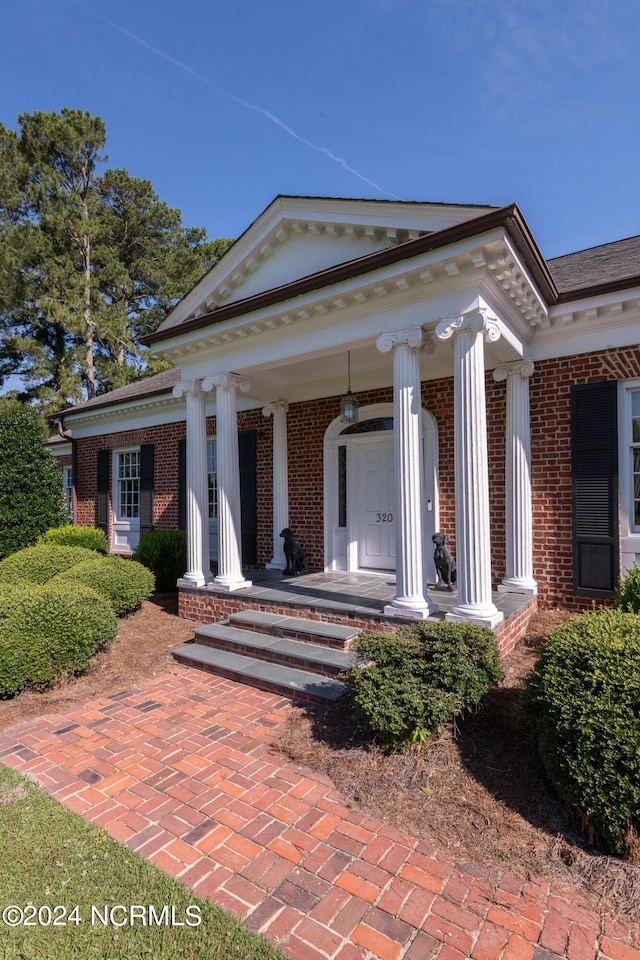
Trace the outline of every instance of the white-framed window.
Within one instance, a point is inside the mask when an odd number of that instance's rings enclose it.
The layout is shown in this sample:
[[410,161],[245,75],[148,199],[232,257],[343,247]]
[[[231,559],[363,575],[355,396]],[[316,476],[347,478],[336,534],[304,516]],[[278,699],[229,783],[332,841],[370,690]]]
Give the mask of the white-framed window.
[[116,452],[116,513],[118,520],[139,519],[140,494],[140,449]]
[[640,532],[640,389],[630,391],[631,417],[630,429],[631,437],[631,495],[630,514],[631,526],[634,532]]
[[619,463],[619,510],[620,532],[620,574],[622,575],[636,563],[640,566],[640,379],[618,382],[618,441]]
[[207,442],[207,463],[208,485],[208,500],[209,520],[218,520],[218,497],[217,474],[217,444],[216,439],[209,439]]
[[70,520],[73,521],[73,475],[72,466],[68,465],[63,466],[63,491],[68,515]]
[[112,507],[113,511],[112,534],[112,550],[117,553],[130,554],[134,552],[140,539],[140,500],[141,478],[141,453],[139,447],[113,450],[112,477]]

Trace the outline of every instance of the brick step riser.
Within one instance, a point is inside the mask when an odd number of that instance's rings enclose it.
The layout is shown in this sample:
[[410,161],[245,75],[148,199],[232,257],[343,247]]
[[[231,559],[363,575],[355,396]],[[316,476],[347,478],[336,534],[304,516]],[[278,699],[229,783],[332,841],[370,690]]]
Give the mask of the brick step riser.
[[[260,632],[269,637],[296,640],[303,642],[336,650],[348,651],[353,640],[343,640],[314,635],[312,639],[308,633],[274,627],[270,628],[261,628]],[[257,627],[232,619],[226,621],[234,627],[240,629],[255,631]]]
[[[267,648],[256,648],[252,646],[246,646],[235,641],[228,641],[199,634],[196,629],[193,636],[196,642],[205,646],[256,659],[298,669],[321,676],[337,679],[343,672],[342,668],[329,664],[324,664],[301,657],[288,656],[280,654]],[[290,637],[286,639],[294,639]]]
[[296,691],[285,685],[281,685],[274,682],[255,678],[248,678],[240,671],[219,667],[204,663],[195,658],[188,657],[184,652],[174,653],[173,657],[180,663],[186,666],[192,667],[210,674],[241,683],[271,693],[282,696],[299,703],[327,704],[326,698],[302,691]]

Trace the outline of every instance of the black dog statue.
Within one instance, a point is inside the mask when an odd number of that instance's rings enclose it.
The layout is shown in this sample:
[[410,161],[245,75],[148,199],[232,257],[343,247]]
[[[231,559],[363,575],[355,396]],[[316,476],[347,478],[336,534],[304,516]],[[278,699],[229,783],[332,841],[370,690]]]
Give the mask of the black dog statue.
[[284,542],[283,547],[287,565],[282,575],[297,576],[307,569],[307,557],[302,547],[294,538],[293,532],[290,528],[286,528],[281,531],[280,536],[284,538]]
[[446,587],[451,593],[454,589],[453,585],[457,580],[456,565],[450,551],[446,545],[449,539],[445,534],[438,532],[433,535],[432,540],[435,545],[434,559],[437,575],[437,579],[436,588]]

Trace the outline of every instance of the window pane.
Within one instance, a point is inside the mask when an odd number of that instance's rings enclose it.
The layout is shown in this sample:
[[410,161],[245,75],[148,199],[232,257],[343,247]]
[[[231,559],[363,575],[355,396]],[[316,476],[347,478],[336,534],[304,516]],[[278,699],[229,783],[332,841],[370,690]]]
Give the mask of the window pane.
[[217,469],[217,445],[215,440],[209,440],[207,443],[207,459],[208,481],[208,497],[209,519],[217,519],[218,513]]
[[393,417],[380,417],[361,421],[345,428],[341,431],[341,435],[355,435],[374,432],[393,430]]
[[640,442],[640,391],[635,391],[631,393],[632,423],[632,440],[635,444]]
[[640,526],[640,449],[633,449],[633,488],[634,492],[633,497],[634,501],[633,506],[634,524],[636,527]]
[[63,469],[63,487],[67,511],[70,519],[73,519],[73,514],[72,491],[73,487],[72,466],[65,466]]
[[339,527],[347,527],[347,451],[346,446],[338,446],[338,489],[339,503],[338,507],[339,519]]
[[134,519],[139,517],[140,471],[140,454],[138,450],[118,454],[118,489],[119,515],[121,519]]

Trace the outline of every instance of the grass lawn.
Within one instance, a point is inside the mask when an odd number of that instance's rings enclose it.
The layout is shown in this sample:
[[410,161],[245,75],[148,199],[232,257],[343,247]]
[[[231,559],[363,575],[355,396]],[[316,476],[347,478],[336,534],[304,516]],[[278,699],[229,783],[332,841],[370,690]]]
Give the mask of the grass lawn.
[[[197,896],[140,857],[46,796],[35,783],[0,765],[0,956],[5,960],[147,960],[283,960],[283,955],[260,937],[247,931],[239,922]],[[12,926],[20,916],[20,924]]]

